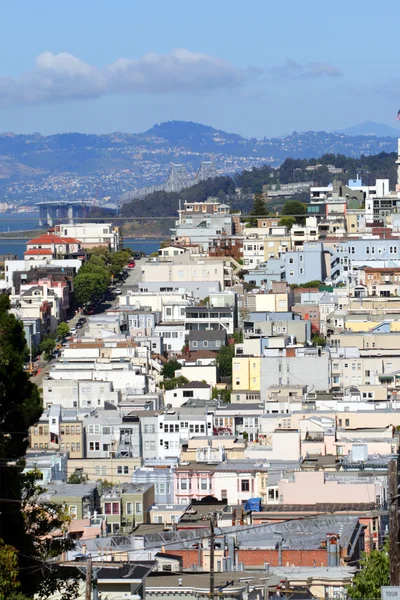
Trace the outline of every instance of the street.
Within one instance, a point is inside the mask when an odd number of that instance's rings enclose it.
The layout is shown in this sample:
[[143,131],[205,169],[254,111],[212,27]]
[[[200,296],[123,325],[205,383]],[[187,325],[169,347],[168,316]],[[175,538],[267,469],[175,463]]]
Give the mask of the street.
[[[117,284],[116,288],[120,288],[123,294],[125,294],[141,281],[141,268],[147,259],[145,257],[136,261],[136,266],[132,269],[128,269],[128,277],[122,285]],[[43,380],[51,369],[53,364],[58,360],[54,358],[47,362],[39,362],[40,371],[37,375],[31,378],[31,381],[41,388]],[[109,308],[116,305],[118,302],[118,296],[114,297],[114,293],[107,293],[106,301],[96,308],[95,313],[96,315],[104,312]],[[77,320],[83,315],[79,313],[69,320],[68,324],[70,328],[76,327]],[[82,329],[78,329],[76,336],[78,338],[85,334],[86,325]],[[90,319],[90,316],[85,316],[85,318]]]

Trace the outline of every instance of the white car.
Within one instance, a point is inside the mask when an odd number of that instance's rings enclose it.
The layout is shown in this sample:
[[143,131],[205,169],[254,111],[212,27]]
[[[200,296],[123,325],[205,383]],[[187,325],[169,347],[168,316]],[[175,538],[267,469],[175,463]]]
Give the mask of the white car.
[[75,327],[74,327],[70,329],[70,334],[72,335],[76,335],[77,331]]
[[120,288],[116,288],[114,291],[115,296],[116,295],[120,295],[122,294],[122,290]]

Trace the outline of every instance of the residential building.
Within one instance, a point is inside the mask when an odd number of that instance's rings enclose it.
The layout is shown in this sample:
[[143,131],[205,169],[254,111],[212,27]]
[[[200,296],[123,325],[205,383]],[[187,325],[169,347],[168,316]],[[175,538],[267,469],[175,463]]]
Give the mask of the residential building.
[[115,251],[119,250],[120,242],[119,229],[110,223],[93,223],[85,222],[83,223],[69,223],[56,225],[55,230],[61,236],[65,236],[68,238],[73,238],[79,241],[82,248],[86,249],[90,249],[94,247],[105,247],[111,251]]

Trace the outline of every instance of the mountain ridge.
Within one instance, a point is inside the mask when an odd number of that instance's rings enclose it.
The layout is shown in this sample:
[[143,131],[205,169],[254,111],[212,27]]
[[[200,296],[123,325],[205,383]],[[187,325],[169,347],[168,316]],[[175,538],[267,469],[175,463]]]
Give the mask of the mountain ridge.
[[94,197],[99,192],[98,197],[117,200],[124,194],[135,188],[163,183],[168,176],[172,163],[180,163],[192,174],[199,169],[201,161],[212,161],[218,175],[230,174],[266,164],[277,168],[286,158],[301,159],[318,158],[325,154],[341,154],[354,158],[398,150],[396,138],[371,135],[349,136],[339,132],[330,133],[323,131],[294,132],[282,138],[248,139],[238,134],[226,132],[207,125],[184,121],[167,121],[155,125],[142,133],[113,132],[104,134],[60,133],[44,136],[37,132],[30,134],[13,134],[7,131],[0,135],[0,201],[11,202],[24,200],[29,203],[47,199],[76,197],[84,199]]

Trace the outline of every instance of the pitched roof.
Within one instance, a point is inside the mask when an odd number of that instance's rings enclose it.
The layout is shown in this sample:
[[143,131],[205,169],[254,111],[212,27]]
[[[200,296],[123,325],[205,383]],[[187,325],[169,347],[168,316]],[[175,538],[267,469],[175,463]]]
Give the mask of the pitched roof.
[[34,249],[30,249],[24,252],[24,255],[45,255],[43,254],[49,255],[53,255],[53,251],[51,249],[47,248],[36,248]]
[[27,242],[27,245],[38,244],[45,244],[66,243],[79,243],[78,239],[67,237],[63,237],[52,234],[45,234],[34,238]]
[[214,341],[218,340],[225,341],[227,334],[225,330],[189,330],[187,337],[188,340],[199,341],[205,340]]

